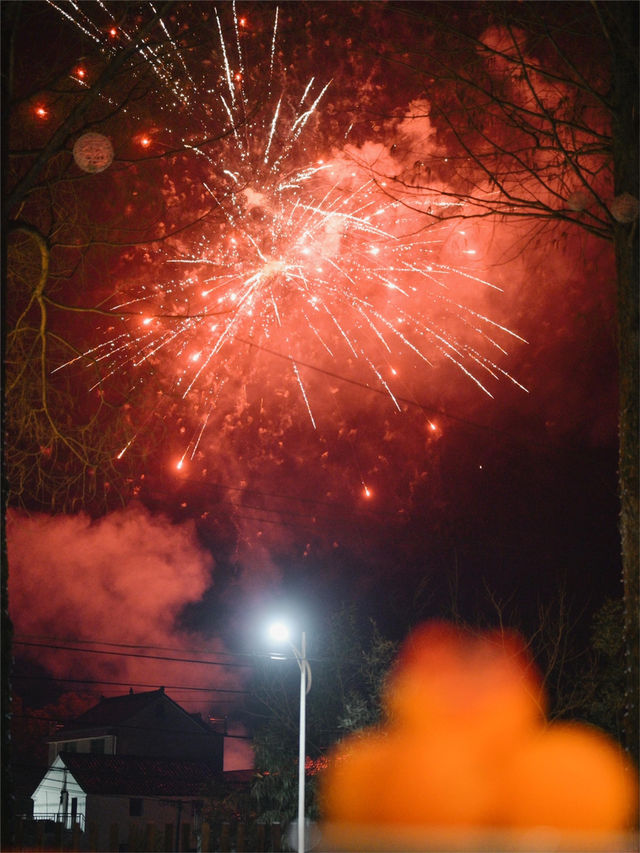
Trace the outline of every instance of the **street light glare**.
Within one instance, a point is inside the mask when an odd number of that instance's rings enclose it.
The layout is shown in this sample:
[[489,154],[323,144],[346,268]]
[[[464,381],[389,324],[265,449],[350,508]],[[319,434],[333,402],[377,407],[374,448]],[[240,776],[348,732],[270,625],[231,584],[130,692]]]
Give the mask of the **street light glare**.
[[288,640],[290,633],[288,627],[284,622],[278,622],[271,625],[270,630],[270,636],[278,642],[284,642]]

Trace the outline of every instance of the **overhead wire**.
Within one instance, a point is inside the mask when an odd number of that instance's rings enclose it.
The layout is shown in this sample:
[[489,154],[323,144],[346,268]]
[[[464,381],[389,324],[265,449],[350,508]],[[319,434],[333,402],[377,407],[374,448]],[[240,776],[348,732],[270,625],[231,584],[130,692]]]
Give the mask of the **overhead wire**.
[[[74,678],[59,676],[53,676],[22,674],[15,672],[11,676],[22,680],[41,681],[75,684],[83,684],[124,687],[131,688],[135,687],[153,690],[159,689],[158,685],[135,681],[119,681],[85,678]],[[186,685],[168,685],[163,685],[165,690],[188,691],[207,693],[221,693],[239,695],[247,695],[249,691],[240,689],[220,687],[209,687]]]
[[[252,341],[236,338],[239,341],[283,360],[292,361],[301,366],[384,397],[388,397],[388,392],[382,387],[378,388],[362,381],[354,379],[301,360],[276,351]],[[439,407],[425,404],[411,398],[395,395],[396,399],[403,404],[420,410],[432,416],[436,415],[477,429],[500,435],[504,435],[518,441],[522,441],[511,432],[466,418],[452,414]],[[543,446],[547,446],[542,442],[538,442]]]
[[171,662],[195,664],[206,666],[215,666],[236,668],[241,667],[251,667],[250,663],[231,663],[219,661],[211,661],[193,658],[182,658],[172,657],[165,655],[155,655],[130,652],[83,648],[76,646],[63,645],[55,643],[43,643],[32,641],[18,640],[14,640],[12,644],[21,646],[45,648],[67,651],[97,654],[112,656],[129,657],[142,659],[159,660]]
[[16,634],[13,642],[32,640],[40,642],[49,641],[58,643],[68,643],[102,645],[116,648],[153,650],[158,651],[198,654],[208,654],[229,657],[255,657],[252,653],[220,651],[214,651],[201,649],[181,648],[151,644],[115,642],[88,638],[75,638],[30,634]]

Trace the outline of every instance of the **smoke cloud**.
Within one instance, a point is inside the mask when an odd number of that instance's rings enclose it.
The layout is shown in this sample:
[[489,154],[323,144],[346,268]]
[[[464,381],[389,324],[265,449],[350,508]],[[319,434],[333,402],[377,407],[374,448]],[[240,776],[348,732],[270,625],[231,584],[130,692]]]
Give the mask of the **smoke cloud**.
[[[152,686],[238,686],[238,672],[226,667],[197,663],[213,657],[194,650],[205,648],[213,653],[222,651],[221,641],[206,639],[177,627],[180,614],[188,604],[199,601],[211,582],[214,565],[211,557],[197,541],[194,522],[173,524],[163,515],[154,515],[141,506],[134,505],[94,521],[85,514],[70,516],[25,515],[11,510],[8,516],[8,549],[10,565],[10,608],[18,640],[55,644],[55,640],[79,640],[93,652],[73,653],[48,646],[17,645],[18,652],[34,659],[56,677],[84,677]],[[190,662],[134,657],[131,653],[183,658]],[[109,654],[96,653],[96,647]]]

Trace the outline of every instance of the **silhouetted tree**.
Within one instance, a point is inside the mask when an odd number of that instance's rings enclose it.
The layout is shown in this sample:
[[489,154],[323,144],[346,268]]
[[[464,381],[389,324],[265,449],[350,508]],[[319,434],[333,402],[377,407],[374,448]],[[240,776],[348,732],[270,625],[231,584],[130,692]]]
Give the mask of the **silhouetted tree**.
[[[131,444],[141,423],[146,422],[151,445],[164,431],[162,421],[135,407],[141,397],[126,376],[117,377],[106,389],[98,355],[89,354],[97,320],[123,333],[126,310],[109,310],[104,300],[113,293],[117,266],[126,251],[131,257],[194,224],[210,212],[211,202],[204,203],[200,186],[188,179],[169,186],[164,177],[167,163],[194,158],[194,145],[202,152],[230,131],[228,115],[211,122],[212,136],[195,132],[188,144],[178,132],[175,146],[154,144],[152,131],[168,105],[189,95],[186,77],[179,93],[173,84],[177,64],[184,71],[166,19],[181,33],[181,48],[196,48],[206,41],[201,33],[188,34],[174,18],[175,4],[95,4],[88,15],[78,8],[71,13],[46,2],[2,4],[2,119],[3,346],[2,683],[2,846],[10,841],[12,810],[9,760],[11,625],[8,613],[8,568],[4,522],[7,505],[58,512],[81,510],[99,513],[133,496],[145,467],[146,449],[134,447],[130,460],[119,458],[119,451]],[[80,170],[73,155],[74,143],[89,131],[111,139],[115,154],[112,165],[101,172]],[[180,131],[184,116],[172,109],[174,128]]]
[[[559,240],[576,228],[609,242],[615,257],[618,296],[620,533],[623,569],[627,712],[625,728],[625,745],[638,756],[639,585],[638,418],[638,258],[639,139],[637,96],[639,88],[638,57],[638,4],[628,2],[495,4],[392,3],[385,12],[400,25],[378,52],[381,58],[419,84],[413,115],[427,115],[436,137],[404,154],[410,164],[401,175],[379,174],[380,187],[406,205],[414,204],[433,224],[452,218],[493,218],[498,221],[523,220],[531,224],[527,240]],[[421,200],[433,194],[442,200],[426,212]],[[371,33],[371,45],[380,44]]]

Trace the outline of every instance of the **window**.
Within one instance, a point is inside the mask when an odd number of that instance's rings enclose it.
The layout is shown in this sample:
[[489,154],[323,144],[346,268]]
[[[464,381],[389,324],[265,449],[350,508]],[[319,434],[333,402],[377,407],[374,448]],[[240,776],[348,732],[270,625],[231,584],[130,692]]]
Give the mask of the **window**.
[[90,752],[96,754],[105,754],[105,742],[103,738],[98,739],[92,739],[90,742]]
[[131,817],[139,817],[143,815],[143,798],[130,798],[129,807],[129,813]]

